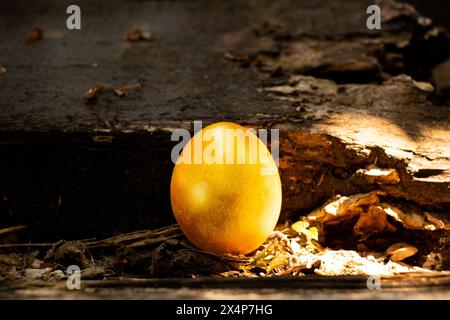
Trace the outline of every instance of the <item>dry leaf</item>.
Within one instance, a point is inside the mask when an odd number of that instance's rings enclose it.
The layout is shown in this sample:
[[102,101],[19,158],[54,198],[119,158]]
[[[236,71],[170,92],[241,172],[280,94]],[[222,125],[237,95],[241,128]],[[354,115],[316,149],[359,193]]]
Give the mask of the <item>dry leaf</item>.
[[127,33],[126,40],[130,42],[146,41],[150,41],[152,38],[152,33],[149,31],[142,32],[141,30],[137,29],[133,30],[132,30]]
[[378,194],[382,193],[378,191],[374,191],[366,194],[358,194],[351,196],[343,196],[330,201],[320,208],[314,211],[307,216],[307,220],[314,221],[321,223],[337,223],[343,220],[348,220],[365,211],[364,207],[367,207],[375,204],[379,202]]
[[0,64],[0,75],[5,74],[7,70],[4,66]]
[[30,33],[27,37],[26,39],[26,43],[30,44],[40,40],[41,38],[42,40],[43,33],[41,29],[39,28],[33,28]]
[[436,216],[435,216],[430,213],[425,214],[421,212],[417,212],[411,211],[407,213],[396,207],[390,204],[386,203],[380,203],[380,206],[389,216],[393,217],[397,221],[403,224],[404,227],[408,229],[416,229],[427,230],[432,231],[440,229],[444,229],[449,230],[449,226],[442,221]]
[[413,81],[414,86],[420,90],[423,91],[428,92],[430,93],[434,91],[434,88],[432,84],[431,83],[418,81]]
[[418,252],[417,248],[409,244],[405,243],[397,243],[392,245],[386,250],[386,254],[389,256],[391,261],[398,262],[403,260],[414,255]]
[[366,169],[361,169],[356,172],[365,176],[369,183],[390,184],[396,184],[400,182],[400,178],[396,169],[385,169],[374,167],[370,167]]
[[[309,214],[306,218],[310,221],[317,222],[321,224],[336,224],[362,214],[371,210],[378,210],[376,216],[365,216],[358,222],[355,230],[356,234],[361,234],[362,230],[370,229],[368,225],[369,221],[375,224],[373,228],[378,229],[383,225],[386,230],[392,230],[392,228],[387,226],[387,221],[382,222],[380,214],[381,210],[387,215],[392,217],[403,225],[406,229],[416,229],[433,231],[436,230],[450,230],[450,225],[447,219],[436,214],[426,212],[422,212],[417,209],[411,208],[406,212],[388,203],[380,203],[379,195],[384,193],[380,191],[375,191],[365,194],[358,194],[350,196],[338,197],[331,200],[323,206]],[[370,209],[374,205],[379,205],[374,209]]]
[[435,225],[436,229],[449,230],[450,230],[450,224],[446,215],[444,214],[440,214],[440,215],[427,212],[423,212],[423,213],[428,221],[429,221]]
[[270,262],[267,268],[266,272],[269,273],[275,269],[281,267],[285,266],[288,261],[288,257],[285,255],[280,255],[278,256],[277,256],[273,259]]
[[84,95],[83,98],[86,104],[91,104],[95,102],[96,98],[98,93],[104,90],[104,87],[100,85],[96,84],[95,84],[89,88]]
[[142,84],[138,83],[133,83],[135,84],[132,84],[125,86],[113,89],[114,93],[120,97],[125,95],[128,90],[137,89],[138,89],[142,88]]

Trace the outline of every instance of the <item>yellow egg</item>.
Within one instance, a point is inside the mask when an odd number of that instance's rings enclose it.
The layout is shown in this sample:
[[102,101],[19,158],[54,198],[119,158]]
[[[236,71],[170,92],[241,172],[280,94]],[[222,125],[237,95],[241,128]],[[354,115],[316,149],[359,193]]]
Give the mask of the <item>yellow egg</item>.
[[186,145],[180,155],[174,168],[171,181],[171,201],[173,212],[180,227],[186,236],[195,246],[205,251],[216,253],[245,254],[257,249],[274,229],[280,214],[282,195],[280,178],[275,162],[266,146],[256,135],[240,125],[226,122],[221,122],[209,126],[198,132]]

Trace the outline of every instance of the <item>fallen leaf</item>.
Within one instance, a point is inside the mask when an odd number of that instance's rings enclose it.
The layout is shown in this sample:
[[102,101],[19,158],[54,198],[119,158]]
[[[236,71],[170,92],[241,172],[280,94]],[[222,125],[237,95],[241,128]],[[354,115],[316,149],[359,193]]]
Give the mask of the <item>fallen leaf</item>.
[[410,209],[410,212],[405,212],[399,208],[387,203],[380,203],[380,207],[385,211],[385,213],[392,217],[397,221],[403,224],[404,227],[408,229],[414,229],[434,231],[435,230],[441,229],[450,230],[449,226],[442,221],[436,216],[435,216],[430,213],[424,213],[419,211],[415,212]]
[[400,182],[400,178],[396,169],[384,169],[375,167],[371,166],[373,167],[369,167],[366,169],[361,169],[356,172],[363,175],[364,175],[369,183],[388,184],[396,184]]
[[7,70],[4,66],[0,64],[0,75],[1,75],[5,74]]
[[391,261],[397,262],[402,261],[405,259],[414,255],[418,252],[417,248],[407,243],[405,243],[399,242],[401,243],[396,243],[392,245],[386,250],[386,254],[389,256]]
[[84,95],[83,98],[86,104],[91,104],[95,102],[96,98],[98,93],[104,90],[104,87],[100,85],[96,84],[95,84],[89,88]]
[[366,194],[358,194],[350,196],[344,196],[336,198],[330,201],[323,206],[309,214],[307,217],[308,220],[323,223],[337,223],[343,220],[348,220],[365,211],[364,207],[368,207],[379,202],[378,194],[382,193],[378,191],[374,191]]
[[128,90],[137,89],[138,89],[142,88],[142,84],[138,83],[135,83],[125,86],[113,89],[114,93],[120,97],[125,95]]
[[114,93],[120,97],[123,97],[121,96],[125,95],[125,91],[120,88],[115,88],[117,89],[113,89]]
[[437,214],[433,214],[428,212],[423,212],[423,213],[428,221],[429,221],[435,225],[437,229],[448,230],[450,230],[450,224],[446,215],[445,214],[441,214],[438,216]]
[[40,28],[33,28],[30,33],[27,37],[26,39],[26,43],[30,44],[40,40],[41,38],[42,40],[43,32]]
[[149,31],[142,32],[142,31],[138,29],[135,29],[128,32],[126,37],[126,41],[132,42],[145,41],[150,41],[152,38],[152,33]]
[[287,262],[288,261],[288,257],[285,255],[280,255],[278,256],[277,256],[273,259],[270,262],[267,268],[266,272],[269,273],[276,268],[284,266]]
[[318,241],[318,229],[315,227],[310,227],[310,226],[309,222],[305,221],[298,221],[291,226],[292,229],[298,233],[305,236],[308,242],[311,242],[311,240],[315,240]]
[[414,86],[420,90],[426,92],[430,93],[434,91],[434,89],[433,85],[427,82],[415,81],[413,81]]

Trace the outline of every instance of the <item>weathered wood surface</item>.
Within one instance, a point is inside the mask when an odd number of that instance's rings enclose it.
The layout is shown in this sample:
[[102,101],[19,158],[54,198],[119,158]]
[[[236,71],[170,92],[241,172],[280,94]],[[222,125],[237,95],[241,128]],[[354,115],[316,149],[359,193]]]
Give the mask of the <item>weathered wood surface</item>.
[[[192,120],[204,120],[204,124],[224,120],[281,129],[281,172],[284,192],[283,217],[306,213],[335,194],[349,194],[383,188],[391,197],[447,213],[450,207],[450,109],[429,103],[430,86],[399,74],[406,73],[418,80],[431,81],[431,68],[449,56],[450,44],[446,33],[435,29],[409,6],[382,1],[383,21],[381,31],[370,31],[365,28],[366,8],[372,1],[263,1],[203,2],[117,1],[105,3],[100,1],[79,1],[82,13],[82,31],[68,31],[65,27],[67,1],[42,1],[30,4],[24,1],[3,1],[0,5],[0,62],[7,70],[0,77],[0,225],[29,224],[29,235],[35,239],[80,238],[167,224],[172,221],[168,189],[172,165],[170,161],[170,132],[179,127],[190,127]],[[382,186],[368,182],[355,171],[370,164],[399,170],[400,184]],[[120,98],[111,91],[100,93],[95,104],[85,105],[82,96],[91,85],[97,83],[113,88],[138,82],[144,86]],[[126,33],[134,28],[153,32],[153,40],[134,43],[125,41]],[[24,43],[26,36],[34,26],[44,31],[43,39],[31,44]],[[233,62],[223,58],[226,51],[244,53],[244,61]]]
[[7,288],[0,290],[0,299],[31,299],[35,298],[46,299],[105,299],[109,298],[120,299],[248,299],[252,300],[263,299],[277,299],[286,300],[303,299],[397,299],[401,300],[410,299],[448,299],[450,295],[448,274],[418,274],[410,276],[385,277],[380,280],[381,290],[368,290],[367,285],[367,276],[320,277],[316,276],[294,277],[282,277],[239,279],[235,278],[161,279],[125,279],[100,281],[92,280],[84,281],[81,290],[67,290],[65,282],[27,282],[10,283]]

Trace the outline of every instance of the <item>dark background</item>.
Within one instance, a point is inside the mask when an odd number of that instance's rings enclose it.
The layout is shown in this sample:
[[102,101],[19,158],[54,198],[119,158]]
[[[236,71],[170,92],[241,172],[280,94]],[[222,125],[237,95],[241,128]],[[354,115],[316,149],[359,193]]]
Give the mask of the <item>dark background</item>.
[[407,1],[403,1],[414,5],[418,12],[419,12],[425,16],[432,18],[436,25],[440,25],[444,26],[448,29],[450,29],[450,1],[446,0],[411,0]]

